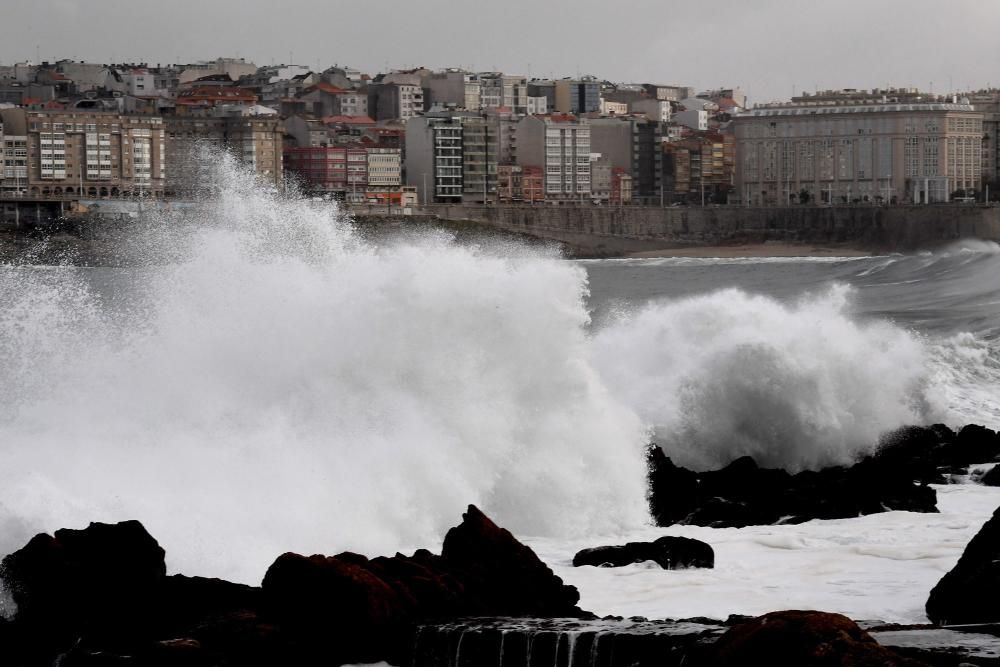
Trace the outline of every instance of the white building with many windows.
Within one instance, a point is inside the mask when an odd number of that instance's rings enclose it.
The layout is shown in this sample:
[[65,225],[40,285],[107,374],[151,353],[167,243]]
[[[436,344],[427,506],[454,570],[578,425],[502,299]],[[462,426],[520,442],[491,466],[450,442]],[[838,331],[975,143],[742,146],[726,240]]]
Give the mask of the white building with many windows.
[[773,205],[806,202],[844,203],[855,202],[899,202],[926,203],[947,201],[955,191],[978,190],[982,179],[983,115],[968,104],[935,101],[914,103],[845,103],[816,106],[797,104],[763,106],[735,117],[737,156],[734,194],[740,201],[754,205]]

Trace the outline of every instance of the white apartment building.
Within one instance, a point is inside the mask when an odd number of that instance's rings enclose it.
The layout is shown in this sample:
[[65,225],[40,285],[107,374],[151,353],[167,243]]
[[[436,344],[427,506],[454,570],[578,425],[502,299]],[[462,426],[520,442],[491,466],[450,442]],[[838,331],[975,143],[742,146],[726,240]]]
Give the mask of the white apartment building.
[[758,108],[735,117],[737,158],[734,189],[743,202],[756,205],[797,203],[803,191],[812,202],[896,201],[918,203],[947,202],[952,191],[980,188],[982,176],[983,115],[968,104],[934,102],[926,103],[848,103],[823,106],[779,105]]

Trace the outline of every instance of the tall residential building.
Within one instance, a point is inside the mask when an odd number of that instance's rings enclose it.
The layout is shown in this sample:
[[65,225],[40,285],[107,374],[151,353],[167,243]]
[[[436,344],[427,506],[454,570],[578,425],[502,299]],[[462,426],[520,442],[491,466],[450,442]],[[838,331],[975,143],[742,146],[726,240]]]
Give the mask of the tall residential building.
[[632,177],[633,198],[647,204],[659,203],[662,195],[662,136],[660,123],[639,117],[594,118],[591,122],[591,144],[593,151],[609,159],[613,167],[621,168]]
[[836,203],[858,201],[944,202],[956,191],[979,188],[982,176],[983,114],[969,104],[938,102],[904,103],[863,103],[820,106],[788,104],[760,107],[737,116],[734,121],[737,146],[736,194],[745,204],[770,205],[807,200]]
[[283,181],[283,156],[284,123],[277,116],[188,117],[178,116],[163,119],[167,135],[166,149],[170,159],[171,169],[168,174],[167,193],[177,196],[188,196],[198,193],[205,184],[207,166],[198,151],[203,147],[228,151],[263,181],[279,187]]
[[589,197],[591,192],[590,167],[591,139],[591,127],[588,120],[565,114],[554,114],[550,116],[527,116],[519,121],[517,127],[517,163],[525,167],[541,167],[544,183],[544,195],[546,199],[578,200]]
[[405,172],[407,185],[417,187],[421,203],[461,203],[463,187],[462,124],[460,113],[432,112],[422,116],[413,117],[407,121],[405,141]]
[[499,123],[496,115],[469,115],[462,116],[463,201],[480,203],[496,199],[498,157],[499,151]]
[[[76,110],[56,111],[28,111],[21,109],[0,110],[5,129],[4,190],[8,190],[7,173],[14,174],[10,190],[20,190],[30,197],[76,197],[95,198],[163,195],[166,170],[164,129],[161,118],[152,116],[129,116],[112,113]],[[13,154],[8,162],[8,145]]]
[[497,116],[457,110],[433,112],[408,120],[406,130],[406,183],[417,188],[422,201],[439,203],[478,202],[496,198],[497,170],[500,134]]

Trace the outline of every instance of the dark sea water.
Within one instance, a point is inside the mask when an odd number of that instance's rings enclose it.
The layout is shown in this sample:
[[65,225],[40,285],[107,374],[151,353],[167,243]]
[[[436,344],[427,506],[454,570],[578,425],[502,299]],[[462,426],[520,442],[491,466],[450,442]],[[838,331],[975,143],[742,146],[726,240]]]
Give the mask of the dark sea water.
[[863,318],[881,318],[939,337],[966,331],[988,341],[1000,337],[1000,245],[972,240],[935,253],[852,258],[753,258],[707,259],[683,258],[584,261],[592,292],[591,302],[598,319],[613,307],[665,299],[675,299],[732,287],[790,302],[827,289],[832,283],[853,287],[850,313]]

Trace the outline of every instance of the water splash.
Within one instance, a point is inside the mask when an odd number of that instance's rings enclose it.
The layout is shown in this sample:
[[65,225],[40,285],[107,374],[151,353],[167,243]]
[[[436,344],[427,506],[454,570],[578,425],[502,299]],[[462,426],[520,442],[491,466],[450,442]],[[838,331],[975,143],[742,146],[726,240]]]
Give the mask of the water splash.
[[741,455],[751,455],[764,465],[797,469],[844,463],[873,447],[881,433],[907,423],[923,423],[943,417],[943,402],[929,382],[926,344],[915,335],[886,322],[858,323],[848,315],[849,289],[835,286],[829,292],[788,305],[733,289],[671,302],[652,304],[634,313],[626,313],[595,335],[595,361],[609,385],[655,429],[655,439],[682,464],[699,468],[718,467]]
[[[0,354],[4,409],[0,422],[0,522],[13,520],[33,531],[139,517],[166,548],[170,569],[255,583],[275,557],[286,550],[331,553],[346,549],[375,553],[436,543],[469,502],[479,504],[503,525],[523,535],[613,531],[645,522],[642,448],[647,436],[639,419],[607,392],[589,362],[584,270],[535,250],[514,254],[454,245],[435,235],[407,245],[368,246],[334,210],[262,190],[228,160],[220,158],[214,194],[190,213],[166,213],[128,234],[120,249],[134,268],[110,270],[8,268],[0,272]],[[20,546],[28,535],[15,529],[0,534],[0,553]]]

